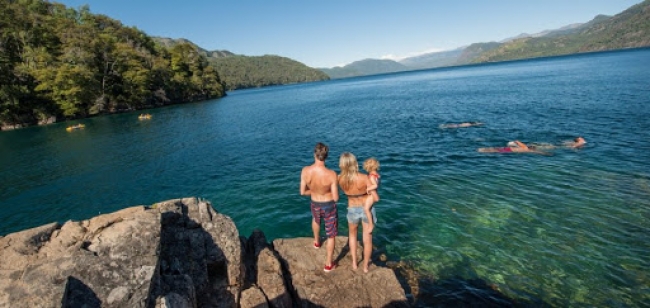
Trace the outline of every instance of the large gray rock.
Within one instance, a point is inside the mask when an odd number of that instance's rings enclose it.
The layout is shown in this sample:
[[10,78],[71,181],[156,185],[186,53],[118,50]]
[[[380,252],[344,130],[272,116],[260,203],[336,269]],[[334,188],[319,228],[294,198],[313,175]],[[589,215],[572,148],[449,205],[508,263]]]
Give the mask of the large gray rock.
[[134,207],[110,214],[99,216],[81,223],[75,222],[68,222],[61,227],[56,224],[52,224],[8,235],[0,240],[0,287],[0,303],[7,307],[79,307],[81,303],[91,307],[122,307],[126,306],[139,307],[146,305],[152,280],[157,268],[157,251],[160,232],[160,215],[143,207]]
[[151,207],[137,206],[79,222],[66,222],[62,227],[55,223],[5,236],[0,239],[0,307],[155,307],[236,307],[243,277],[241,260],[242,256],[238,232],[231,219],[214,211],[210,204],[193,198],[164,201]]
[[[338,265],[336,269],[328,273],[323,272],[326,257],[325,244],[319,249],[313,249],[313,238],[277,239],[273,241],[273,246],[289,273],[289,278],[293,292],[300,306],[305,307],[409,307],[404,290],[399,283],[394,272],[390,269],[382,267],[372,266],[368,273],[364,273],[359,265],[359,270],[353,271],[347,243],[348,237],[336,237],[336,248],[334,254],[334,258]],[[362,248],[359,244],[358,255]]]

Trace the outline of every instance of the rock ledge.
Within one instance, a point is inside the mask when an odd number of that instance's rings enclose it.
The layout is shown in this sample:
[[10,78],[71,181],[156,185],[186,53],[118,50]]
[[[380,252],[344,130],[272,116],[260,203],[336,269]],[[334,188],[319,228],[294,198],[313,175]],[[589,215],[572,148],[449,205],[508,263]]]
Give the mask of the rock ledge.
[[338,237],[335,254],[339,267],[329,274],[322,271],[325,256],[324,248],[314,250],[311,238],[277,239],[269,244],[261,231],[255,231],[248,239],[241,237],[233,221],[227,216],[217,213],[209,202],[195,198],[183,198],[156,203],[152,206],[136,206],[79,222],[69,221],[62,225],[54,223],[0,237],[0,307],[295,307],[408,307],[408,301],[392,269],[374,266],[368,274],[351,270],[346,237]]

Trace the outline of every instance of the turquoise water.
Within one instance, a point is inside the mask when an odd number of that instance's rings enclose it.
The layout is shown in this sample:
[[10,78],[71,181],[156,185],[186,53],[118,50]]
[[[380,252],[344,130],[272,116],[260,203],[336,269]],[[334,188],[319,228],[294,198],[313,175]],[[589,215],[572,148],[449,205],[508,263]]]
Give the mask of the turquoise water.
[[[0,133],[0,235],[56,221],[79,220],[135,205],[194,195],[211,200],[217,210],[232,217],[244,237],[259,227],[269,238],[311,236],[308,199],[298,195],[300,168],[311,163],[314,143],[322,140],[332,148],[328,166],[338,171],[338,155],[349,150],[362,159],[375,155],[382,164],[381,200],[377,205],[379,224],[375,232],[375,245],[391,259],[409,261],[423,274],[440,279],[481,279],[511,298],[559,306],[601,306],[642,307],[650,300],[650,72],[650,49],[623,51],[403,73],[233,92],[223,99],[151,110],[152,120],[138,122],[137,113],[113,115],[72,122],[85,124],[87,129],[66,133],[64,123]],[[589,143],[582,150],[556,149],[550,155],[477,153],[479,147],[502,146],[514,138],[524,142],[559,143],[583,135]],[[485,126],[460,129],[439,129],[441,123],[481,120]],[[343,223],[339,233],[348,234]]]

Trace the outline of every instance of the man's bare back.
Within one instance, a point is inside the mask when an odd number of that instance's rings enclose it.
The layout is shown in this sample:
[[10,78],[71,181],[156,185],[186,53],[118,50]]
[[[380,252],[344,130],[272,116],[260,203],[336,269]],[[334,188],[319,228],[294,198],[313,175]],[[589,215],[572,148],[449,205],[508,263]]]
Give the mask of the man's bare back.
[[316,159],[314,164],[307,166],[302,169],[301,178],[300,191],[301,195],[309,195],[313,201],[322,202],[333,201],[337,202],[339,194],[338,191],[337,176],[335,172],[325,167],[324,162],[320,161]]

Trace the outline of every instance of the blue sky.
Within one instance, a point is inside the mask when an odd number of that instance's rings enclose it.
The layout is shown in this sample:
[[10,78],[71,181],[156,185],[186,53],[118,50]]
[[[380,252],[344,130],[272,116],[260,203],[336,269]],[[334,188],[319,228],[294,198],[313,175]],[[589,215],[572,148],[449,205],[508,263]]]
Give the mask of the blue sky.
[[587,22],[598,14],[615,15],[642,0],[457,0],[453,1],[431,0],[334,0],[326,1],[304,0],[300,1],[278,0],[274,1],[252,0],[211,1],[205,0],[182,1],[174,0],[65,0],[60,2],[75,9],[87,3],[93,13],[106,15],[119,20],[125,25],[137,27],[150,35],[175,38],[185,38],[208,50],[226,50],[239,54],[253,56],[272,54],[291,58],[312,67],[333,67],[368,58],[383,58],[398,59],[430,51],[448,50],[478,42],[497,41],[523,33],[535,33],[575,23]]

